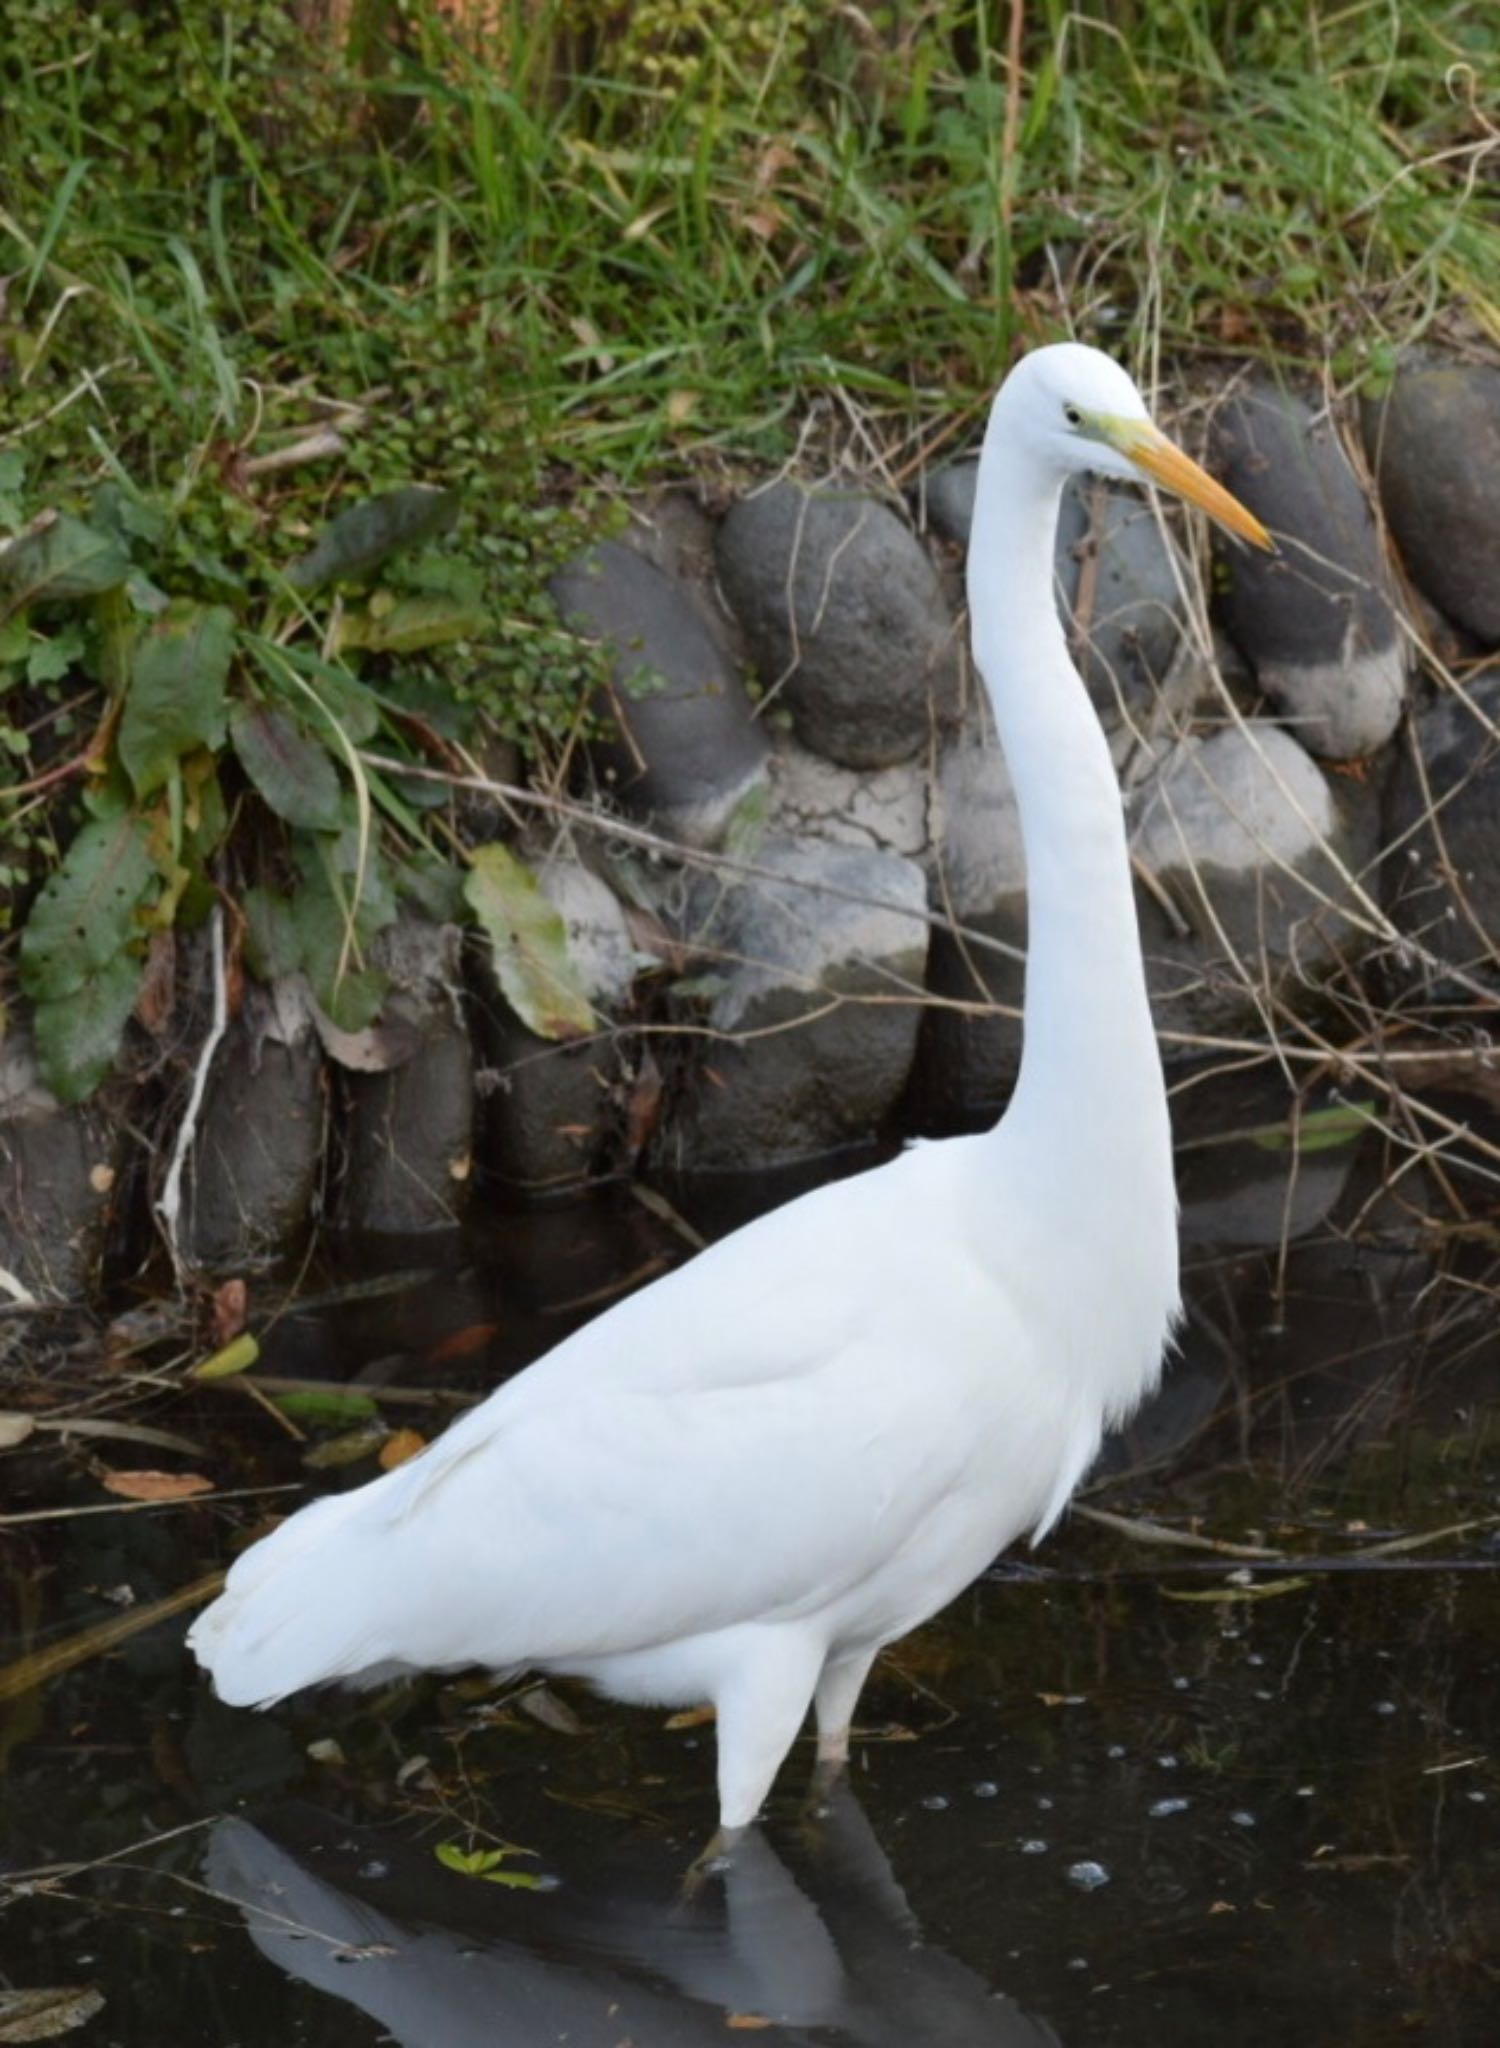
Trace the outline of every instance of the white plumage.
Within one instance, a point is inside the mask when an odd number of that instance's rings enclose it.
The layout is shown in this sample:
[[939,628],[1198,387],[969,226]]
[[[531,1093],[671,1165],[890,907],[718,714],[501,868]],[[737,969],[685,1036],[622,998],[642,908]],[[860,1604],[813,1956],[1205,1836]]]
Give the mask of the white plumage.
[[1102,1436],[1154,1382],[1177,1299],[1175,1210],[1166,1105],[1142,971],[1119,794],[1104,736],[1067,654],[1051,591],[1059,490],[1071,469],[1157,476],[1263,545],[1258,523],[1158,435],[1125,372],[1094,351],[1066,344],[1027,357],[996,398],[981,460],[968,570],[972,633],[1019,801],[1028,862],[1029,932],[1024,1065],[1010,1109],[991,1133],[914,1147],[882,1169],[820,1189],[761,1219],[602,1316],[492,1395],[423,1455],[357,1491],[313,1503],[241,1558],[188,1640],[226,1701],[265,1706],[305,1686],[409,1669],[534,1668],[586,1677],[618,1699],[717,1708],[721,1826],[732,1831],[752,1820],[813,1702],[823,1762],[842,1762],[857,1696],[877,1651],[940,1609],[1018,1535],[1051,1525]]

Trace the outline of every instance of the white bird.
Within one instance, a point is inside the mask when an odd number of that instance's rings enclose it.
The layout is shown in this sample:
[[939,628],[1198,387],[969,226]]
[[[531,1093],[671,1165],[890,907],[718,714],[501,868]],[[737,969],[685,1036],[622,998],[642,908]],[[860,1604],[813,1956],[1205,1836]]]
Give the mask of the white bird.
[[719,1823],[727,1839],[754,1819],[812,1704],[825,1771],[846,1760],[856,1701],[877,1653],[943,1607],[1021,1533],[1045,1534],[1112,1426],[1155,1384],[1178,1302],[1176,1212],[1166,1100],[1140,951],[1120,794],[1103,732],[1068,654],[1052,591],[1060,490],[1073,471],[1165,483],[1242,537],[1269,547],[1265,528],[1157,430],[1127,373],[1093,349],[1067,343],[1032,352],[995,398],[982,451],[967,571],[972,637],[1019,803],[1030,897],[1024,1053],[1013,1101],[988,1133],[915,1146],[878,1170],[819,1189],[754,1222],[595,1320],[499,1389],[414,1460],[356,1490],[308,1505],[239,1559],[188,1640],[226,1702],[265,1707],[307,1686],[477,1665],[574,1675],[625,1701],[717,1709]]

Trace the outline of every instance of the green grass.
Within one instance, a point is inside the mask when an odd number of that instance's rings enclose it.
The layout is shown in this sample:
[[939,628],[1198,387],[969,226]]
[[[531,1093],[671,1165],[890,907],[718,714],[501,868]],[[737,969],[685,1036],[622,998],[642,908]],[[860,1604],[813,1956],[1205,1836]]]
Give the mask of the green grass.
[[[1476,0],[1343,5],[1102,4],[1095,20],[1051,0],[1026,10],[1023,77],[1008,109],[1002,11],[954,0],[889,12],[900,27],[857,35],[850,17],[819,5],[784,10],[796,32],[751,46],[563,34],[586,7],[516,7],[500,53],[467,53],[419,9],[398,50],[377,56],[379,12],[366,0],[365,65],[325,54],[319,76],[267,4],[228,14],[186,0],[177,38],[131,31],[132,16],[11,2],[0,150],[0,269],[13,273],[7,327],[25,357],[26,387],[4,395],[20,416],[61,399],[85,370],[113,365],[84,414],[122,462],[172,465],[209,438],[290,428],[301,378],[329,398],[397,387],[354,466],[377,481],[418,461],[445,474],[553,460],[629,483],[704,459],[783,456],[813,399],[836,390],[876,414],[926,424],[980,403],[1019,341],[1073,330],[1135,359],[1272,353],[1358,381],[1442,312],[1500,335],[1500,225],[1484,201],[1497,156],[1484,109],[1500,59],[1494,15]],[[729,25],[742,10],[703,0],[674,14]]]

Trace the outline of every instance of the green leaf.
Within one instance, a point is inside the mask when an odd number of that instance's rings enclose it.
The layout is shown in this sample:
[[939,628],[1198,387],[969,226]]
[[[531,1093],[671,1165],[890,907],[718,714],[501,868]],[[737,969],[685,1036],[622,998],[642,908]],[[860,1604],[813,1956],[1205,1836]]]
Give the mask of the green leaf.
[[316,1425],[344,1425],[378,1418],[379,1412],[376,1402],[368,1394],[316,1387],[283,1391],[269,1397],[279,1409],[293,1419]]
[[289,566],[287,578],[297,590],[313,590],[332,581],[365,578],[395,551],[444,533],[454,524],[460,506],[457,492],[424,485],[409,485],[356,504],[338,515],[320,536],[312,549]]
[[43,1078],[62,1103],[84,1100],[114,1068],[123,1031],[137,1000],[146,963],[121,951],[68,995],[36,1002],[33,1023],[37,1059]]
[[489,939],[497,978],[507,1000],[528,1028],[544,1039],[555,1040],[583,1036],[595,1028],[595,1016],[568,952],[564,920],[546,897],[533,871],[498,843],[476,849],[464,888],[465,898]]
[[19,447],[0,450],[0,525],[18,529],[24,522],[24,513],[21,500],[21,492],[24,484],[26,465],[25,455]]
[[455,1842],[435,1844],[434,1855],[445,1868],[458,1874],[519,1889],[543,1890],[552,1888],[547,1880],[535,1874],[505,1868],[506,1860],[514,1856],[534,1856],[536,1852],[513,1845],[505,1845],[499,1848],[465,1850]]
[[368,612],[347,611],[339,623],[337,649],[362,648],[375,653],[407,654],[458,641],[480,638],[490,629],[490,615],[485,607],[456,596],[435,594],[406,597],[382,608],[372,604]]
[[724,850],[733,859],[747,861],[754,859],[766,834],[770,813],[770,783],[762,781],[751,786],[736,805],[725,832]]
[[230,716],[230,733],[235,752],[259,794],[275,813],[293,825],[319,830],[337,830],[342,821],[341,786],[335,766],[324,746],[311,737],[288,713],[273,707],[243,701],[234,707]]
[[188,1377],[201,1382],[209,1382],[235,1376],[257,1362],[261,1352],[258,1341],[252,1333],[244,1332],[212,1354],[198,1362],[189,1369]]
[[0,599],[13,609],[35,602],[66,600],[92,596],[123,584],[131,570],[130,558],[111,535],[67,514],[51,515],[0,551]]
[[302,943],[289,899],[277,892],[262,888],[252,888],[245,891],[240,903],[246,918],[246,954],[253,972],[262,980],[270,982],[294,973],[302,966]]
[[101,484],[92,497],[91,510],[95,524],[128,545],[130,538],[140,539],[151,549],[159,549],[170,531],[170,518],[159,505],[110,478]]
[[179,602],[153,623],[136,646],[118,740],[118,753],[140,798],[165,784],[179,758],[201,745],[215,748],[222,744],[225,727],[225,692],[234,645],[234,618],[226,607]]
[[184,778],[186,805],[184,849],[200,862],[206,862],[219,847],[228,828],[229,816],[215,764],[205,755],[190,765]]
[[379,1017],[389,988],[389,978],[378,969],[347,967],[339,976],[336,965],[322,973],[312,975],[314,991],[325,1015],[339,1029],[346,1032],[363,1031]]
[[374,695],[346,670],[328,663],[309,661],[304,665],[323,710],[354,744],[362,744],[375,735],[380,725],[380,707]]
[[137,931],[135,914],[155,876],[144,823],[134,812],[122,812],[86,823],[73,840],[59,868],[47,879],[32,909],[21,944],[21,985],[38,1002],[67,997],[82,989],[88,979],[111,963]]
[[456,867],[435,855],[418,850],[401,862],[396,871],[395,880],[398,894],[428,917],[439,923],[455,922],[462,918],[464,907],[464,877]]
[[29,683],[38,685],[59,679],[68,673],[81,659],[85,650],[84,634],[81,626],[74,622],[65,625],[52,634],[40,637],[33,642],[26,664],[26,676]]
[[1343,1104],[1336,1104],[1305,1114],[1297,1126],[1281,1123],[1259,1127],[1247,1134],[1253,1144],[1262,1150],[1289,1151],[1295,1148],[1306,1155],[1361,1140],[1370,1130],[1375,1111],[1373,1098]]

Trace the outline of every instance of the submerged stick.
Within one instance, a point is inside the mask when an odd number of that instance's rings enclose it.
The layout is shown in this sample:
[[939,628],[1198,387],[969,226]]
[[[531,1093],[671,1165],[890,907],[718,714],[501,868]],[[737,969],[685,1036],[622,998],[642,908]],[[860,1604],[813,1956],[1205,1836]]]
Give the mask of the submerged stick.
[[217,1571],[146,1607],[132,1609],[47,1646],[0,1668],[0,1701],[16,1698],[101,1655],[162,1620],[204,1603],[221,1589],[226,1573]]

